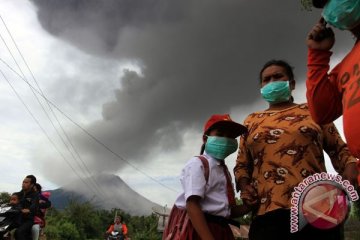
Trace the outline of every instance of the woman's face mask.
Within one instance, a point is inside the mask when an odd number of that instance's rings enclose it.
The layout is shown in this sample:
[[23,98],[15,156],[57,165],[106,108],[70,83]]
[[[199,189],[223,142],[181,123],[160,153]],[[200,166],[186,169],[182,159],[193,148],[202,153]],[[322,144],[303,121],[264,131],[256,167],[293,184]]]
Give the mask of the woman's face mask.
[[291,96],[291,92],[289,84],[289,81],[284,81],[280,80],[278,81],[274,81],[267,84],[263,87],[260,90],[262,97],[268,102],[272,104],[274,104],[289,101],[289,100]]
[[225,159],[228,156],[233,153],[237,150],[238,146],[237,140],[232,138],[213,136],[207,136],[207,140],[205,144],[205,149],[206,153],[216,159],[221,160]]
[[333,26],[343,30],[349,30],[360,24],[360,0],[330,0],[324,7],[322,15],[326,21]]

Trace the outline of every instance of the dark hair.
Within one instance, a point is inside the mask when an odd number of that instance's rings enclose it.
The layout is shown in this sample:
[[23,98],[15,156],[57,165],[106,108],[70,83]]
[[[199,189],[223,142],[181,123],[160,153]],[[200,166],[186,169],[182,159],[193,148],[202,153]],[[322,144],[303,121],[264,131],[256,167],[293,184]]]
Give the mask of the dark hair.
[[312,0],[312,5],[316,8],[323,8],[326,4],[328,1],[329,0]]
[[205,149],[205,143],[203,143],[201,147],[200,154],[201,155],[204,153]]
[[28,175],[24,178],[29,178],[31,183],[32,184],[36,184],[37,179],[36,178],[34,175]]
[[41,193],[42,189],[42,187],[39,183],[35,183],[35,187],[37,191],[37,192]]
[[[289,81],[295,81],[294,76],[293,69],[295,68],[293,67],[287,62],[283,60],[278,60],[272,59],[265,63],[260,72],[259,76],[260,80],[260,85],[262,82],[262,74],[265,69],[271,66],[276,65],[274,66],[279,66],[284,68],[287,76],[289,77]],[[291,103],[292,102],[294,102],[294,99],[292,95],[290,98]]]
[[16,196],[20,201],[21,193],[20,192],[15,192],[10,195],[12,196]]
[[286,73],[289,78],[289,80],[293,80],[294,82],[294,77],[293,68],[289,63],[283,60],[277,60],[273,59],[265,63],[261,70],[259,75],[260,79],[260,85],[262,81],[262,74],[265,69],[271,66],[276,65],[274,66],[279,66],[284,68]]
[[123,222],[123,219],[121,215],[117,215],[114,219],[114,221],[118,218],[119,218],[121,223]]

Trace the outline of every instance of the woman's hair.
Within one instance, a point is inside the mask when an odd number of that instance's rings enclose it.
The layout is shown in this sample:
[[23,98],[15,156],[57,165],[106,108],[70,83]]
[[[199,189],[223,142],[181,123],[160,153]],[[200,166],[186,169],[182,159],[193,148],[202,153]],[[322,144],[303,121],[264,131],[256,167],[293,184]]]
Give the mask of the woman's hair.
[[205,143],[203,143],[201,147],[200,154],[201,155],[204,153],[205,149]]
[[35,187],[37,191],[37,192],[41,193],[42,189],[42,187],[38,182],[37,184],[36,182]]
[[293,80],[294,82],[294,77],[293,68],[289,63],[283,60],[277,60],[273,59],[265,63],[260,72],[259,76],[260,80],[260,85],[262,81],[262,74],[265,69],[271,66],[276,65],[274,66],[279,66],[284,68],[286,73],[289,78],[289,80]]
[[[279,66],[284,68],[287,76],[289,77],[289,81],[295,81],[294,77],[293,68],[289,63],[283,60],[278,60],[272,59],[265,63],[260,72],[259,76],[260,80],[260,85],[262,82],[262,74],[265,69],[271,66]],[[294,102],[294,99],[292,95],[290,98],[291,102]]]

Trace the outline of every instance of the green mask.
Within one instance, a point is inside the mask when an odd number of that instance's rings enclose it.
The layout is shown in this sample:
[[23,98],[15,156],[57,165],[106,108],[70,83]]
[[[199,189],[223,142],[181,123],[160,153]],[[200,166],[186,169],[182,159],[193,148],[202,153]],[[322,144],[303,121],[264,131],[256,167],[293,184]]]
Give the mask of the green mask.
[[360,23],[360,0],[330,0],[324,7],[322,15],[327,22],[332,25],[342,30],[347,30],[351,29]]
[[228,156],[236,151],[238,147],[238,144],[236,139],[214,136],[207,136],[207,141],[205,145],[205,149],[206,153],[216,159],[221,160],[225,159]]
[[289,85],[289,81],[275,81],[267,84],[263,87],[262,87],[260,91],[262,96],[267,102],[272,103],[278,103],[285,102],[289,100],[291,96],[290,86]]

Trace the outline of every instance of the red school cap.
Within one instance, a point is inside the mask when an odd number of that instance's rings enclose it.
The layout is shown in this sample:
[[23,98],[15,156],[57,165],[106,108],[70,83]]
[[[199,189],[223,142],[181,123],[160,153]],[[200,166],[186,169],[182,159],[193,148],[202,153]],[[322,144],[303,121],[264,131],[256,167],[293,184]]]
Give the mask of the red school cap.
[[216,114],[214,115],[213,115],[209,118],[204,127],[204,133],[205,135],[208,131],[217,126],[225,127],[231,129],[237,137],[245,133],[247,133],[247,128],[244,126],[236,122],[235,122],[231,119],[229,114],[219,115],[221,114]]

